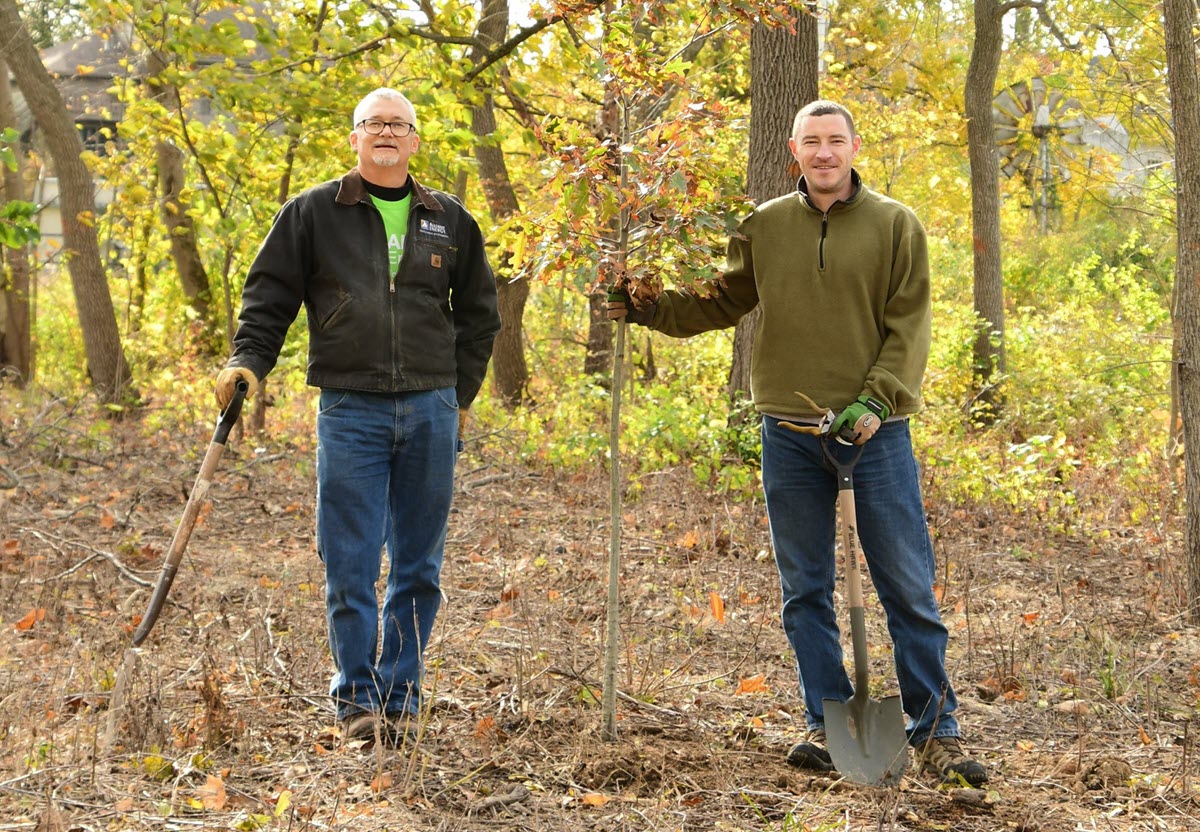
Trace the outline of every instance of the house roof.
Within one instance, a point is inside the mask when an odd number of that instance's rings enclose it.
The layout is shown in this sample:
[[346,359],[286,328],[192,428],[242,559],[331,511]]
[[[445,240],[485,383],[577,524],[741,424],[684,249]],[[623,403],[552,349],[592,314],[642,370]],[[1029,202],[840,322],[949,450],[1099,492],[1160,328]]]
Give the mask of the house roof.
[[[124,116],[125,106],[109,91],[119,79],[133,77],[137,74],[140,48],[132,42],[132,29],[126,25],[106,31],[93,33],[41,50],[42,63],[54,78],[71,117],[78,123],[118,123]],[[253,39],[256,33],[253,23],[245,19],[245,12],[263,14],[262,3],[248,3],[241,7],[207,11],[196,20],[209,27],[230,19],[245,39]],[[254,58],[262,58],[267,55],[261,44],[255,51]],[[202,56],[197,62],[202,65],[207,62]]]

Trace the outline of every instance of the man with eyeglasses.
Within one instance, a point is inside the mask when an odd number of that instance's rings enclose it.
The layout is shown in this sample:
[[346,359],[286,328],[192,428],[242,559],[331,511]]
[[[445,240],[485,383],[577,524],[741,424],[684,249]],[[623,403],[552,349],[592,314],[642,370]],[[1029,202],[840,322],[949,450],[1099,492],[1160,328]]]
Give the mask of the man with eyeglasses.
[[[283,206],[247,274],[233,355],[216,379],[217,403],[226,408],[240,379],[248,382],[250,396],[274,366],[288,330],[302,303],[306,307],[309,333],[307,383],[321,389],[317,422],[317,549],[325,565],[328,633],[336,670],[330,685],[345,740],[402,742],[414,736],[421,698],[422,656],[441,602],[439,579],[453,486],[453,472],[470,406],[481,387],[499,326],[494,280],[477,222],[454,196],[422,186],[408,171],[420,143],[414,106],[401,92],[379,87],[355,107],[349,141],[359,164],[342,177],[307,190]],[[385,545],[390,560],[381,621],[375,587]]]

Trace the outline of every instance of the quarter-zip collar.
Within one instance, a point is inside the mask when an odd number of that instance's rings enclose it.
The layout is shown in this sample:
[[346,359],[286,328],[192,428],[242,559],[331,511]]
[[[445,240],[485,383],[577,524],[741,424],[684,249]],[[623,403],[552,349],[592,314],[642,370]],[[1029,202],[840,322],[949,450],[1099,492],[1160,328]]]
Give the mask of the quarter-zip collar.
[[822,210],[813,204],[809,197],[805,180],[803,176],[797,181],[797,192],[803,202],[809,209],[821,214],[821,225],[820,238],[818,242],[818,270],[822,272],[826,269],[825,242],[828,234],[829,218],[831,212],[840,206],[848,208],[855,206],[862,191],[862,182],[861,177],[853,167],[851,173],[852,192],[848,199],[834,201],[828,209]]
[[852,168],[851,174],[852,192],[848,199],[835,201],[827,210],[823,211],[812,203],[808,194],[807,184],[803,175],[799,178],[796,188],[798,193],[805,204],[810,208],[827,216],[829,211],[839,204],[848,205],[855,203],[862,190],[862,179],[857,170]]
[[[350,205],[362,202],[370,203],[370,196],[365,183],[357,167],[354,167],[340,179],[339,188],[335,201],[339,204]],[[441,212],[445,210],[440,201],[417,181],[410,172],[408,180],[412,187],[412,194],[415,200],[428,210]]]

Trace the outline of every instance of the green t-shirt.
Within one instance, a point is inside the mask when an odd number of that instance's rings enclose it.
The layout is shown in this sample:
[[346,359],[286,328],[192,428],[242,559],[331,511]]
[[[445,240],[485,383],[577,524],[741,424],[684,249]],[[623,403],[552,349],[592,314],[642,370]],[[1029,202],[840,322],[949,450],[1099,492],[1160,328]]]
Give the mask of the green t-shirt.
[[407,194],[403,199],[391,201],[372,195],[372,200],[383,219],[385,227],[388,249],[390,273],[396,275],[403,252],[411,201],[411,194]]

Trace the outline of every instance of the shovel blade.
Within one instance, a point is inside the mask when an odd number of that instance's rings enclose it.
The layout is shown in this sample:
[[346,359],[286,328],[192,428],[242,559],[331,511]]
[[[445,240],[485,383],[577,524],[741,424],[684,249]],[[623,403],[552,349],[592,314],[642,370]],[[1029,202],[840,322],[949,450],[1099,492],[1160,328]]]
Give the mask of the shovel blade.
[[906,767],[908,758],[908,745],[904,717],[898,695],[886,697],[880,702],[865,696],[855,696],[845,703],[827,699],[823,702],[827,746],[835,768],[847,780],[865,785],[893,786],[899,784]]

